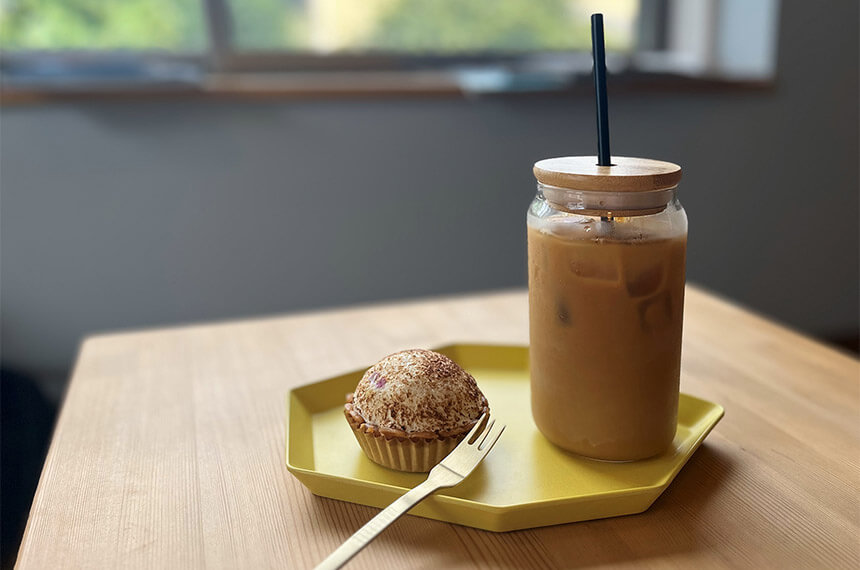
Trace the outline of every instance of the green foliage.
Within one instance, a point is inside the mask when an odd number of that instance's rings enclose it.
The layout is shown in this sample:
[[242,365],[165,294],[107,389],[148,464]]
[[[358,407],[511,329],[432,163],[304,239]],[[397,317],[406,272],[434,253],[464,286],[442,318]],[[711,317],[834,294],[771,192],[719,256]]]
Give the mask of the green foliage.
[[299,50],[306,49],[308,40],[307,18],[302,0],[242,0],[231,2],[236,45],[243,49],[278,49]]
[[[518,52],[591,48],[588,16],[575,0],[396,0],[380,15],[373,33],[356,45],[344,46],[348,49],[384,50],[419,53]],[[0,0],[0,48],[7,50],[119,49],[140,50],[157,49],[198,52],[206,49],[207,39],[203,0]],[[236,49],[281,49],[289,51],[307,51],[309,44],[308,5],[314,0],[230,0]],[[607,46],[611,49],[620,47],[608,29]]]
[[202,6],[199,0],[3,0],[0,4],[0,46],[4,49],[165,49],[181,51],[200,51],[205,48],[206,40]]
[[369,40],[369,44],[379,48],[420,52],[462,52],[505,51],[518,52],[536,50],[584,49],[590,46],[590,25],[588,19],[574,18],[567,0],[507,0],[492,2],[453,0],[399,0],[381,19],[376,31]]

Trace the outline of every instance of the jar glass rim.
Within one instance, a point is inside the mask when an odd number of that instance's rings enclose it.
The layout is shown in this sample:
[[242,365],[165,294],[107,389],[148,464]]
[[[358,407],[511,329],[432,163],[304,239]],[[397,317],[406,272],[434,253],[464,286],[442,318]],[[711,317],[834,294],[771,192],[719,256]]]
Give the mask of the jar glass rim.
[[638,216],[654,214],[663,211],[672,200],[676,198],[677,186],[656,190],[632,192],[581,190],[553,186],[538,182],[537,186],[538,194],[554,208],[558,210],[589,215],[608,216]]

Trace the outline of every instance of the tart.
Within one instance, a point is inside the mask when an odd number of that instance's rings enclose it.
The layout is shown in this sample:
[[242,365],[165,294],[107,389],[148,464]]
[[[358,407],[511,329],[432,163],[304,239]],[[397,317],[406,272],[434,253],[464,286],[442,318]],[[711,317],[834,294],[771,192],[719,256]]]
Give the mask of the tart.
[[346,418],[360,446],[369,459],[385,467],[409,472],[426,472],[451,452],[489,409],[487,401],[473,377],[447,356],[428,350],[412,349],[391,354],[367,370],[353,393],[348,395],[344,410]]

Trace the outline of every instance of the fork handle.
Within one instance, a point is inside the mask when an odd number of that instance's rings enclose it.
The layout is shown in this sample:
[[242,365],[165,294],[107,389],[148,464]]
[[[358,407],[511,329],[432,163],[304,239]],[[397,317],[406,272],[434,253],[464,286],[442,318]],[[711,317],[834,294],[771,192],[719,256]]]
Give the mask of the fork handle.
[[314,569],[317,570],[336,570],[345,564],[388,526],[418,503],[441,487],[428,479],[400,497],[370,520]]

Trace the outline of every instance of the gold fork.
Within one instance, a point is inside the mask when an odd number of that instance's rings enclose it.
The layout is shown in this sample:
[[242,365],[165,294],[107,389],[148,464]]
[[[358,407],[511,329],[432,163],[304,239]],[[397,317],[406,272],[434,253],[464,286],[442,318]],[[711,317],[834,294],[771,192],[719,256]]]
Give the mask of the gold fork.
[[426,480],[403,495],[369,521],[337,549],[317,566],[315,570],[334,570],[344,565],[388,526],[422,500],[439,489],[452,487],[463,481],[486,456],[504,431],[505,425],[495,426],[495,419],[487,423],[487,417],[485,413],[459,445],[447,456],[431,470]]

